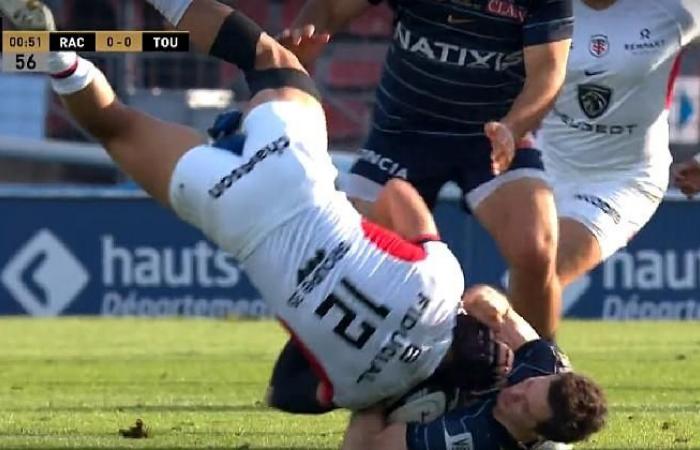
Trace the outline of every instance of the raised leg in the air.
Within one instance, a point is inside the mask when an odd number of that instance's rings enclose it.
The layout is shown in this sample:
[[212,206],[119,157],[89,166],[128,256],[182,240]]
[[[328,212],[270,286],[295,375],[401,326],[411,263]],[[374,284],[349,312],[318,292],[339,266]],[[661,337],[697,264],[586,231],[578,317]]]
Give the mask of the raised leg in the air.
[[72,52],[63,52],[49,54],[49,65],[54,90],[60,95],[67,109],[80,125],[96,138],[120,167],[124,171],[156,199],[165,205],[169,205],[169,188],[170,178],[176,164],[182,155],[190,149],[203,143],[203,137],[193,129],[183,126],[162,121],[122,104],[117,98],[112,88],[100,70],[91,63]]

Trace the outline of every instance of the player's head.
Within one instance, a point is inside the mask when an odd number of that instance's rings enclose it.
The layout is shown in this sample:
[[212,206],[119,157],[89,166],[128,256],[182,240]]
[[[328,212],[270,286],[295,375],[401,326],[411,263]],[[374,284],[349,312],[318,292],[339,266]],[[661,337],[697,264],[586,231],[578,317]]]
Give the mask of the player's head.
[[513,352],[508,346],[498,341],[494,333],[489,327],[470,315],[459,313],[456,319],[456,325],[453,331],[453,338],[451,348],[441,370],[446,381],[453,386],[472,391],[483,391],[502,386],[506,380],[506,376],[512,367],[513,357]]
[[557,442],[570,443],[585,439],[603,427],[607,413],[607,404],[601,388],[589,378],[573,373],[560,374],[530,378],[522,382],[504,389],[500,392],[494,412],[516,429],[532,431],[539,438]]

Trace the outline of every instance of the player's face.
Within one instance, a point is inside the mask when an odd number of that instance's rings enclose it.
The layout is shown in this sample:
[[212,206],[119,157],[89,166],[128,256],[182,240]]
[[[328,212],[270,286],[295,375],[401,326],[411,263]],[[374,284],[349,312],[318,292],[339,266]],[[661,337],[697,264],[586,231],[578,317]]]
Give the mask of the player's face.
[[545,376],[530,378],[522,382],[504,389],[499,393],[496,406],[499,414],[509,417],[511,423],[516,424],[523,429],[533,430],[539,424],[549,419],[552,413],[548,401],[548,395],[551,382],[557,377],[554,375]]

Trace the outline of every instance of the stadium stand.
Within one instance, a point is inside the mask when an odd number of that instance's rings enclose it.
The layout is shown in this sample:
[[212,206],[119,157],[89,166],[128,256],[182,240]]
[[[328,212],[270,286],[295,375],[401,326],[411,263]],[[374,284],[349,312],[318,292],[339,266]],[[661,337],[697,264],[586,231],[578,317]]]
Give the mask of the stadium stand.
[[[384,57],[393,26],[392,12],[386,5],[368,9],[364,16],[351,24],[347,31],[337,34],[314,68],[314,75],[326,100],[325,107],[328,114],[329,134],[332,150],[355,151],[363,144],[373,104],[373,92],[382,71]],[[191,89],[207,89],[233,91],[235,101],[245,101],[248,91],[240,72],[234,67],[197,54],[146,54],[106,55],[89,55],[114,83],[117,91],[125,101],[141,105],[152,103],[157,106],[149,112],[171,120],[174,114],[194,125],[200,125],[207,117],[197,112],[175,112],[163,107],[159,110],[157,105],[172,104],[168,101],[152,101],[153,95],[161,95],[167,98],[178,98],[180,92]],[[162,29],[168,26],[150,6],[141,1],[97,0],[48,0],[57,13],[58,26],[65,29]],[[269,33],[275,34],[291,23],[305,0],[222,0],[241,10],[263,25]],[[88,138],[68,119],[56,99],[51,97],[47,110],[45,128],[47,138],[84,141]],[[685,55],[683,73],[700,73],[700,47],[696,46]],[[679,158],[685,158],[695,150],[695,145],[674,145],[674,154]]]

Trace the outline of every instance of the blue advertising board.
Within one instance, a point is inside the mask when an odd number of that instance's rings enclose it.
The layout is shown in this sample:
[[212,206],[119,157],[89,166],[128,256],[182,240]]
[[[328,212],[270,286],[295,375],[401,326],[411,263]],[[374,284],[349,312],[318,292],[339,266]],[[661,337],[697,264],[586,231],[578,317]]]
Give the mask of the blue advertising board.
[[[45,190],[0,190],[0,210],[5,218],[0,223],[0,315],[28,314],[39,316],[70,315],[143,316],[258,316],[268,314],[265,304],[231,257],[207,241],[200,232],[180,221],[171,213],[137,191]],[[619,320],[650,319],[700,319],[700,202],[666,200],[652,220],[626,249],[617,253],[604,264],[569,287],[565,295],[565,310],[568,317]],[[502,286],[507,278],[506,268],[493,242],[475,220],[464,213],[456,201],[444,200],[437,208],[436,215],[442,234],[463,264],[468,283],[490,283]]]
[[0,207],[6,218],[0,225],[0,314],[29,314],[43,316],[65,314],[121,316],[126,315],[153,316],[201,316],[260,315],[267,313],[267,308],[230,256],[214,247],[195,229],[178,220],[173,214],[138,192],[110,192],[99,195],[70,191],[49,199],[41,195],[0,198]]
[[[700,202],[685,200],[676,195],[664,201],[652,219],[625,249],[619,251],[593,271],[577,280],[566,289],[563,301],[564,312],[567,317],[612,320],[700,320]],[[436,216],[444,238],[459,257],[463,265],[467,283],[486,283],[505,286],[507,278],[506,267],[493,241],[474,219],[464,217],[455,203],[445,202],[438,207]]]

